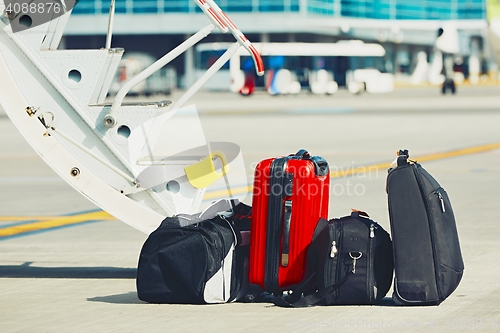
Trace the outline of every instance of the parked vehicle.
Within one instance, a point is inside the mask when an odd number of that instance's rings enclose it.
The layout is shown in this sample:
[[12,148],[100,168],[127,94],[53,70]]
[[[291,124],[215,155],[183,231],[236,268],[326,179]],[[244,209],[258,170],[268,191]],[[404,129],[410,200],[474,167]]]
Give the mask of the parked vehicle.
[[[273,95],[282,94],[297,94],[303,89],[308,89],[314,94],[335,94],[339,88],[344,86],[354,93],[358,93],[366,87],[368,92],[379,93],[393,91],[393,74],[383,73],[383,58],[386,50],[379,44],[367,43],[357,40],[347,40],[333,43],[254,43],[256,50],[260,52],[266,65],[266,72],[264,81],[256,76],[252,82],[247,75],[254,75],[244,67],[249,53],[241,48],[219,72],[205,85],[205,89],[212,90],[229,90],[247,95],[251,94],[254,88],[264,89]],[[197,77],[201,76],[212,64],[214,59],[230,47],[230,43],[202,43],[197,45],[195,51],[196,59],[195,72]],[[255,84],[249,89],[248,82]],[[353,89],[356,85],[360,89]]]

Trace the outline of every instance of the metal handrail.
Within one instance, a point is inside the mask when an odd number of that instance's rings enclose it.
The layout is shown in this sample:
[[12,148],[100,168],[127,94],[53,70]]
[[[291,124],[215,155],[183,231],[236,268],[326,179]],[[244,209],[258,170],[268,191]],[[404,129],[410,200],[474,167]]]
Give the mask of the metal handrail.
[[[254,60],[257,74],[261,76],[264,74],[264,66],[261,56],[252,44],[213,0],[193,0],[213,23],[202,29],[140,73],[132,79],[124,84],[118,92],[109,112],[104,118],[104,125],[109,128],[113,127],[117,124],[116,113],[128,92],[135,86],[159,70],[178,56],[186,51],[208,35],[217,26],[222,33],[231,32],[238,43],[232,47],[222,56],[215,63],[172,107],[175,110],[180,107],[195,93],[199,90],[204,83],[220,69],[239,48],[240,45],[247,50]],[[110,39],[111,31],[111,27],[107,38]],[[110,27],[112,22],[110,14]]]
[[104,118],[104,123],[106,127],[110,128],[115,126],[117,122],[115,117],[116,111],[121,105],[124,99],[124,98],[131,89],[163,67],[191,47],[210,34],[215,27],[212,23],[202,29],[154,63],[136,76],[124,84],[118,92],[113,103],[110,111]]

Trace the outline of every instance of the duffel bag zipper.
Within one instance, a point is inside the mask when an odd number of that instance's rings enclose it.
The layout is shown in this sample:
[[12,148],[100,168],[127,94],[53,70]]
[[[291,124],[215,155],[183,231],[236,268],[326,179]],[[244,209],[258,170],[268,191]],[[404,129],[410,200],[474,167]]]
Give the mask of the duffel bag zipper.
[[[342,220],[337,221],[339,224],[337,229],[336,236],[338,240],[338,253],[335,276],[335,284],[341,281],[341,258],[341,254],[343,238],[343,224]],[[340,295],[340,291],[339,293],[340,288],[338,288],[335,292],[335,303],[339,304]]]
[[335,256],[338,252],[337,245],[335,240],[333,240],[331,244],[330,257],[330,258],[334,258]]
[[370,226],[370,237],[372,240],[375,236],[375,230],[376,228],[374,223],[373,222]]
[[372,305],[375,299],[374,285],[373,266],[373,246],[375,235],[375,229],[377,229],[376,225],[372,222],[369,227],[369,239],[370,237],[369,246],[369,251],[367,261],[368,259],[368,275],[367,279],[368,285],[368,291],[369,301]]
[[337,283],[337,277],[336,273],[337,271],[336,267],[336,263],[339,259],[337,255],[338,253],[338,248],[337,237],[338,229],[335,221],[329,224],[329,229],[330,251],[330,255],[326,257],[325,269],[323,278],[324,278],[323,288],[329,287],[329,286]]
[[326,257],[326,261],[325,265],[324,276],[323,275],[324,283],[323,288],[328,287],[332,278],[332,271],[334,259],[338,251],[336,245],[336,228],[334,223],[329,224],[329,239],[331,242],[330,251],[330,255]]

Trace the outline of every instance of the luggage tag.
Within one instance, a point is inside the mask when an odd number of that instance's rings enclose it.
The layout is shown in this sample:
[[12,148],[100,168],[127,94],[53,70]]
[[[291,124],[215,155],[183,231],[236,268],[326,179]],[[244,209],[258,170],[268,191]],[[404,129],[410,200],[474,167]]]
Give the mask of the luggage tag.
[[351,209],[351,215],[354,214],[359,214],[357,215],[362,216],[368,218],[369,218],[369,217],[368,213],[367,213],[363,211],[352,208]]

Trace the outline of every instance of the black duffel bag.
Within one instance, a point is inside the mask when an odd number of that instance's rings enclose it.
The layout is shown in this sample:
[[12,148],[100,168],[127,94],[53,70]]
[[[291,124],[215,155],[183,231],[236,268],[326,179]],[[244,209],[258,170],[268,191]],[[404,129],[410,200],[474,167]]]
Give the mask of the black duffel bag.
[[391,286],[393,271],[392,243],[389,234],[377,223],[371,220],[365,212],[353,211],[351,215],[338,219],[327,220],[320,219],[314,233],[313,240],[308,251],[307,264],[307,272],[303,282],[288,295],[280,298],[275,298],[273,302],[278,306],[291,307],[304,307],[316,305],[353,305],[376,304],[384,298]]
[[182,215],[166,218],[157,229],[148,238],[142,248],[139,260],[137,274],[137,291],[139,299],[152,303],[179,303],[198,304],[231,302],[246,296],[245,288],[248,284],[248,280],[245,276],[244,262],[248,257],[249,231],[251,215],[251,207],[240,203],[230,210],[217,213],[213,218],[204,218],[199,215]]

